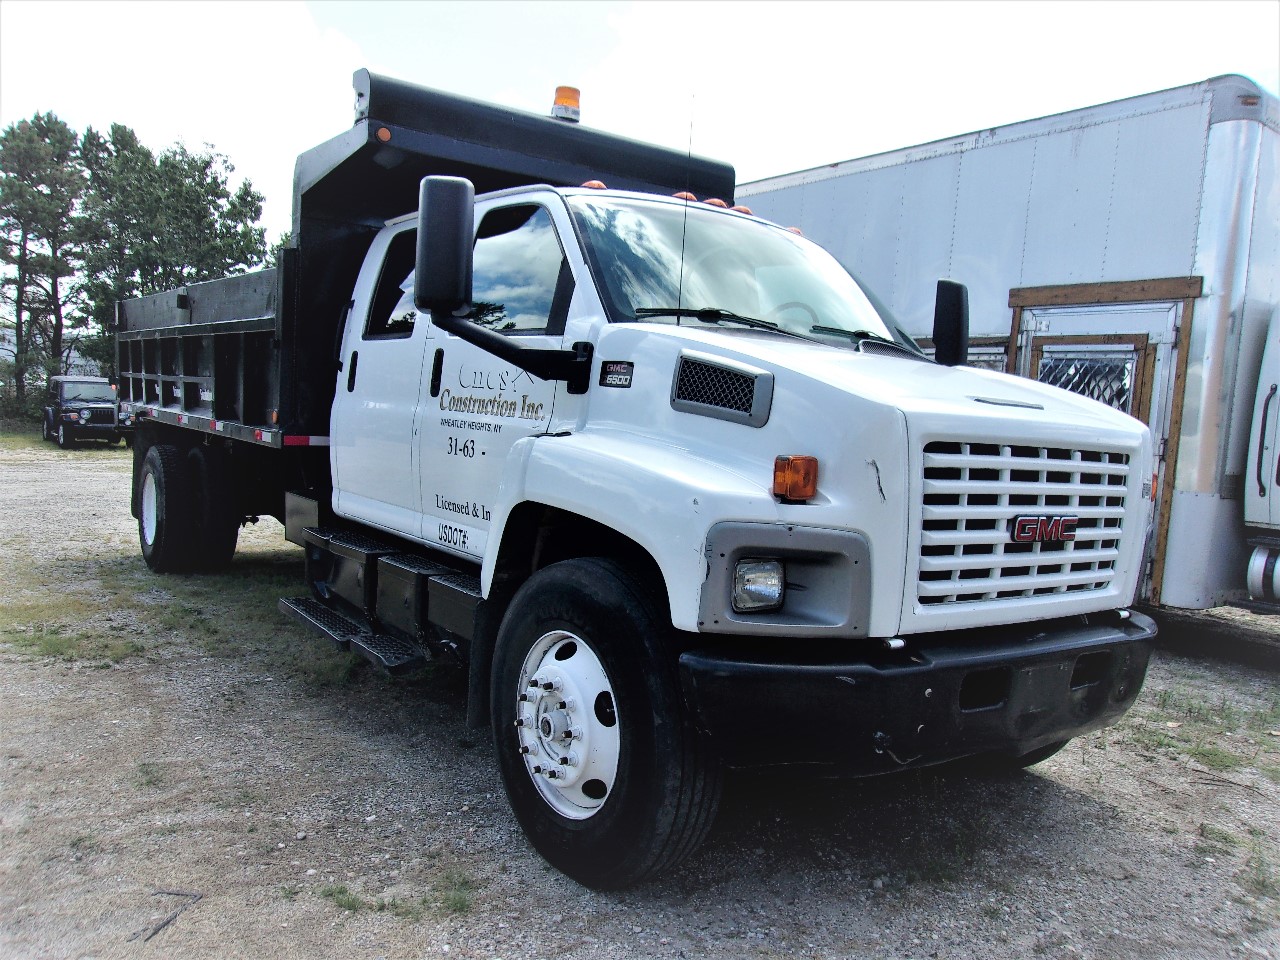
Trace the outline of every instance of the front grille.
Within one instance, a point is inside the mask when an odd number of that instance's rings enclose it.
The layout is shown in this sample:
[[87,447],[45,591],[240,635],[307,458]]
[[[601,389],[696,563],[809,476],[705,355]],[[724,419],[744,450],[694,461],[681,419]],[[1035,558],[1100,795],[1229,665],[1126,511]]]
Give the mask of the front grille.
[[[922,527],[917,598],[922,605],[977,602],[1107,589],[1114,576],[1123,529],[1130,455],[1114,451],[935,440],[924,447]],[[1057,530],[1054,519],[1077,518],[1074,540],[1048,538],[1041,542],[1014,542],[1015,520],[1025,517],[1024,527],[1036,528],[1035,518],[1046,518],[1040,529]]]
[[107,424],[114,424],[115,420],[115,415],[113,410],[109,409],[93,409],[91,408],[87,419],[80,422],[98,425]]

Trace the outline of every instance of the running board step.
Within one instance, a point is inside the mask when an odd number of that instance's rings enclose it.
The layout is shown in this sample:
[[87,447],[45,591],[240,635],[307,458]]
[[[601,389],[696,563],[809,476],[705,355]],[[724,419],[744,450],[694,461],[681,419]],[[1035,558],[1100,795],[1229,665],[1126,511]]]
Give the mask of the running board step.
[[428,662],[424,652],[416,645],[392,635],[375,633],[310,597],[281,598],[278,609],[314,630],[330,638],[339,648],[358,653],[393,674],[404,673],[418,668]]

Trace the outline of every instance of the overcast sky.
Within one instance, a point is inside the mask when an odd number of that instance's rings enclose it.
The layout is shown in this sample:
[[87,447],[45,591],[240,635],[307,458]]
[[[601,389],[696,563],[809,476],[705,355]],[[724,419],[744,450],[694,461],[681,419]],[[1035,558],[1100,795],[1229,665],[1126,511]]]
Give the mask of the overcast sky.
[[581,87],[583,124],[732,162],[743,182],[1234,73],[1245,74],[1274,95],[1280,90],[1280,0],[1001,2],[623,2],[148,2],[0,0],[0,126],[50,110],[78,130],[125,123],[156,151],[180,139],[193,149],[211,143],[267,196],[264,219],[272,239],[289,226],[293,159],[299,152],[342,131],[352,123],[351,73],[360,68],[537,113],[548,112],[557,83]]

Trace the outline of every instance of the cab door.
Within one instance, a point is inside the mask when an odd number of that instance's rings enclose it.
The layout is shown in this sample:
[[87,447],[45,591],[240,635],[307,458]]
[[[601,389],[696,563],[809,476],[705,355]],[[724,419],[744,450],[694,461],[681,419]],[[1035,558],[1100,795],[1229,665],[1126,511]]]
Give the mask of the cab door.
[[[557,383],[538,378],[432,325],[425,362],[427,387],[417,420],[416,449],[421,468],[422,540],[447,551],[477,560],[484,556],[494,503],[512,445],[522,438],[547,432],[552,419]],[[560,236],[571,237],[562,204],[550,194],[544,204],[528,197],[499,199],[478,205],[473,267],[473,321],[531,348],[560,349],[575,281]]]
[[[333,505],[336,513],[403,536],[415,537],[419,534],[421,506],[413,431],[422,391],[422,365],[429,324],[413,309],[412,280],[417,229],[407,222],[397,231],[380,234],[375,240],[355,292],[348,318],[331,416],[330,452],[334,486]],[[368,264],[380,262],[375,282]]]

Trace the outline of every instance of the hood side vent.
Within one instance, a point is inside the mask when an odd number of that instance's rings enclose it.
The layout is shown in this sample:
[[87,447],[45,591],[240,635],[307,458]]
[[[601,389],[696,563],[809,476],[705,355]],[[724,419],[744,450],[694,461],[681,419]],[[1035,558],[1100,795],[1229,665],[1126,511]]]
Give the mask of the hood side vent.
[[861,353],[909,359],[928,363],[928,359],[903,346],[882,341],[866,339],[861,341],[858,346],[858,351]]
[[768,422],[773,392],[773,375],[767,371],[721,358],[686,350],[681,353],[673,379],[671,398],[672,408],[679,411],[759,427]]

